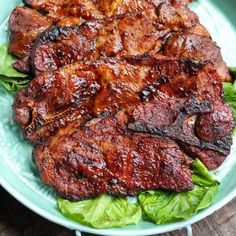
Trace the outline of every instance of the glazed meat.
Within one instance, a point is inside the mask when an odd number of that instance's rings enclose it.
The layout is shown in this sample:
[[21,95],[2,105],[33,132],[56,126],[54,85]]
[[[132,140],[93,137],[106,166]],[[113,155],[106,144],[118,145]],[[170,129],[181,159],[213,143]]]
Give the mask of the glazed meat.
[[[163,98],[155,98],[154,101],[139,105],[132,110],[131,111],[130,121],[128,128],[136,132],[151,134],[169,138],[176,141],[182,150],[192,158],[198,158],[210,169],[215,169],[220,166],[225,159],[229,154],[232,143],[232,139],[230,135],[234,126],[231,109],[226,104],[222,104],[219,106],[208,101],[200,101],[194,98],[181,100],[172,100],[169,98],[168,104]],[[216,128],[213,123],[214,121],[222,123]],[[219,127],[219,136],[213,136],[217,130]],[[204,127],[198,123],[204,120],[205,122]],[[208,131],[207,136],[201,135],[207,130]],[[222,118],[227,112],[227,117]],[[223,107],[224,111],[218,110]],[[211,118],[215,116],[215,120]],[[210,137],[214,137],[211,139],[207,139]]]
[[121,196],[133,196],[141,191],[149,189],[165,189],[180,192],[189,190],[193,188],[191,173],[189,166],[191,162],[174,141],[169,139],[150,135],[140,134],[136,134],[125,129],[126,123],[126,115],[121,112],[116,116],[110,116],[103,118],[90,121],[86,126],[70,136],[66,136],[63,141],[58,142],[53,139],[37,146],[34,153],[34,159],[40,171],[41,176],[44,182],[54,187],[58,193],[64,197],[71,199],[83,199],[93,197],[105,193]]
[[187,8],[182,6],[175,8],[167,4],[163,4],[155,10],[149,10],[129,15],[125,15],[113,18],[108,18],[104,20],[86,22],[80,26],[62,27],[54,27],[42,34],[34,45],[30,57],[31,66],[34,74],[39,74],[44,71],[50,71],[71,63],[82,60],[93,60],[102,57],[111,57],[124,58],[131,55],[152,54],[157,54],[161,48],[165,37],[174,31],[180,31],[191,28],[199,23],[198,16]]
[[[130,196],[136,195],[138,192],[150,189],[162,189],[180,192],[190,190],[193,186],[189,166],[191,162],[189,158],[182,150],[194,153],[191,157],[200,157],[205,164],[215,168],[229,153],[232,140],[228,134],[228,140],[224,144],[220,142],[212,143],[201,140],[194,134],[195,127],[189,119],[195,115],[202,117],[216,109],[210,102],[204,101],[200,102],[195,98],[175,99],[167,98],[159,93],[153,101],[131,106],[115,115],[110,115],[91,120],[82,127],[69,135],[67,131],[63,134],[63,127],[60,131],[60,135],[55,135],[35,147],[34,158],[44,182],[54,187],[59,194],[70,199],[81,199],[93,197],[104,193],[108,193],[113,195]],[[191,150],[199,150],[199,155],[195,155],[196,151]]]
[[26,7],[16,7],[11,14],[9,21],[9,25],[11,33],[10,32],[9,52],[23,59],[13,64],[14,68],[22,72],[29,72],[30,69],[28,65],[28,56],[32,45],[35,41],[36,37],[41,33],[50,27],[51,27],[52,23],[45,17],[36,11]]
[[[120,110],[139,103],[156,101],[152,108],[143,106],[135,108],[129,128],[137,132],[150,132],[149,127],[153,130],[152,134],[156,134],[186,143],[200,149],[195,155],[201,159],[208,167],[214,169],[221,163],[229,153],[231,142],[230,135],[234,126],[231,109],[223,101],[223,96],[220,78],[214,68],[208,64],[199,63],[189,60],[174,60],[166,59],[156,60],[155,58],[139,59],[134,58],[132,62],[137,64],[133,65],[112,59],[104,61],[98,61],[90,63],[79,63],[70,65],[54,72],[41,74],[32,81],[29,86],[18,93],[14,105],[14,115],[15,119],[24,131],[26,138],[36,143],[64,127],[68,133],[73,133],[88,120],[105,113],[115,113]],[[207,111],[201,110],[191,113],[192,117],[187,117],[195,126],[190,128],[188,140],[178,139],[181,129],[184,129],[183,124],[176,125],[180,130],[173,130],[169,133],[161,133],[156,129],[155,122],[159,122],[161,114],[166,122],[171,121],[166,126],[172,124],[176,118],[176,114],[180,113],[181,104],[186,104],[187,100],[208,101],[209,106]],[[211,162],[205,160],[200,151],[205,152],[206,149],[212,152]],[[167,103],[166,107],[157,108],[158,102]],[[219,143],[227,137],[226,144],[221,147]],[[203,146],[204,141],[210,145]],[[199,117],[194,117],[196,112]],[[173,100],[172,103],[165,102]]]
[[[105,19],[106,17],[115,16],[127,13],[132,14],[136,14],[136,16],[130,16],[130,18],[137,17],[138,13],[141,15],[145,12],[152,15],[151,11],[159,11],[158,21],[160,21],[159,25],[164,23],[162,21],[169,21],[168,26],[166,23],[165,27],[170,27],[173,31],[172,23],[169,22],[174,22],[173,24],[176,29],[179,21],[188,23],[194,17],[197,19],[196,15],[185,7],[180,4],[179,1],[154,1],[148,0],[144,1],[139,0],[121,1],[99,1],[95,2],[90,0],[84,1],[74,1],[60,1],[53,2],[47,1],[26,1],[27,4],[33,8],[41,11],[40,13],[34,10],[32,10],[26,7],[17,7],[13,13],[12,18],[13,19],[10,25],[10,34],[12,39],[17,38],[19,47],[15,48],[15,41],[10,41],[10,48],[12,47],[11,53],[18,55],[28,55],[35,39],[46,28],[39,27],[40,25],[45,24],[46,21],[51,24],[51,23],[62,26],[73,26],[82,24],[86,20]],[[14,68],[22,72],[30,73],[29,58],[25,58],[15,63]],[[106,26],[101,30],[101,35],[94,35],[93,37],[99,36],[102,42],[110,40],[109,35],[113,29]],[[118,35],[119,33],[117,29],[121,27],[116,26],[114,33]],[[109,22],[104,22],[105,26],[114,20],[110,19]],[[19,36],[19,32],[25,36],[21,38]],[[32,33],[28,35],[28,28]],[[148,32],[146,32],[145,39],[146,41]],[[164,31],[160,28],[160,34]],[[129,24],[133,22],[129,19]],[[25,22],[27,22],[27,27],[25,27]],[[141,34],[136,29],[136,33]],[[158,37],[158,41],[160,44],[160,38]],[[148,23],[150,29],[151,23]],[[74,35],[78,32],[75,30]],[[175,8],[179,8],[176,12]],[[158,31],[157,27],[154,31]],[[139,22],[142,24],[146,22]],[[35,19],[32,22],[31,19]],[[181,28],[181,22],[179,26]],[[44,15],[40,14],[43,12]]]
[[[144,89],[147,84],[155,81],[157,74],[152,76],[154,72],[152,68],[145,66],[133,66],[127,63],[112,59],[104,61],[97,61],[89,63],[80,63],[72,64],[51,73],[43,73],[32,80],[28,87],[23,89],[17,94],[14,105],[15,114],[14,114],[16,122],[23,128],[26,138],[32,141],[36,141],[41,137],[49,136],[58,128],[81,117],[91,113],[92,115],[96,116],[104,112],[115,112],[119,109],[123,108],[128,104],[136,103],[140,101],[139,93]],[[88,114],[87,108],[90,112]]]
[[21,58],[22,58],[28,55],[29,49],[36,38],[40,33],[44,31],[52,25],[52,23],[45,17],[36,11],[26,7],[16,7],[11,14],[9,21],[9,26],[11,31],[10,38],[10,43],[9,52]]
[[[31,69],[29,63],[29,56],[31,48],[35,41],[38,36],[44,31],[52,26],[53,22],[49,18],[34,10],[24,6],[25,7],[16,7],[11,14],[9,21],[10,35],[9,48],[9,52],[15,55],[21,59],[17,61],[13,64],[14,69],[21,72],[26,73],[30,73]],[[78,25],[82,23],[83,19],[76,17],[68,17],[64,18],[57,22],[58,25],[66,26],[73,25]]]
[[208,37],[199,34],[195,34],[189,33],[183,32],[185,33],[177,33],[172,35],[167,41],[164,46],[163,50],[163,54],[167,56],[192,58],[198,60],[203,61],[207,60],[211,61],[217,70],[218,73],[221,77],[223,81],[228,82],[232,81],[232,79],[226,64],[223,60],[220,49],[212,39]]
[[87,20],[101,19],[101,18],[114,16],[131,12],[147,10],[148,9],[152,9],[158,6],[163,3],[167,3],[175,6],[178,5],[187,5],[191,0],[125,0],[127,1],[119,0],[100,0],[96,1],[92,0],[74,0],[70,1],[62,0],[57,1],[47,0],[22,0],[26,5],[32,8],[37,10],[42,11],[48,15],[52,20],[57,21],[62,18],[69,16],[79,16]]
[[[137,61],[137,65],[133,65],[113,59],[109,59],[87,63],[80,63],[72,64],[50,73],[43,73],[32,80],[29,86],[23,89],[17,94],[14,105],[14,114],[16,122],[23,128],[26,138],[32,141],[36,141],[41,137],[49,136],[57,128],[73,121],[77,116],[81,116],[80,112],[88,114],[81,109],[87,102],[90,107],[91,115],[96,116],[105,112],[115,112],[125,107],[129,104],[134,104],[140,102],[140,98],[146,100],[146,96],[142,98],[142,93],[151,96],[150,90],[160,86],[157,81],[162,82],[162,74],[168,72],[171,79],[162,85],[163,87],[162,92],[170,92],[170,96],[181,97],[191,92],[192,86],[194,88],[197,77],[188,82],[188,75],[184,72],[189,69],[189,74],[191,71],[191,63],[183,62],[179,60],[158,60],[148,61],[147,65],[143,65]],[[201,88],[211,91],[210,95],[215,93],[221,96],[221,91],[222,87],[217,81],[217,85],[212,89],[212,83],[208,75],[200,71],[198,76],[204,76],[207,81]],[[187,86],[181,91],[178,87],[178,79],[182,81],[180,83]],[[176,75],[176,79],[173,85],[172,81]],[[213,77],[219,78],[213,72]],[[176,87],[175,91],[171,90]],[[209,88],[206,87],[210,84]]]
[[33,157],[43,181],[54,188],[61,196],[75,200],[86,199],[105,193],[117,196],[134,196],[141,191],[157,189],[179,192],[191,190],[194,186],[191,174],[192,159],[199,158],[208,169],[217,169],[229,154],[232,143],[231,134],[235,126],[231,109],[224,101],[222,81],[231,81],[231,76],[222,58],[220,50],[205,27],[200,24],[198,16],[186,6],[191,0],[57,0],[24,0],[25,6],[16,8],[10,18],[10,52],[21,58],[13,65],[17,70],[31,73],[35,76],[29,84],[18,92],[13,105],[14,119],[24,132],[25,138],[33,143],[35,147]]

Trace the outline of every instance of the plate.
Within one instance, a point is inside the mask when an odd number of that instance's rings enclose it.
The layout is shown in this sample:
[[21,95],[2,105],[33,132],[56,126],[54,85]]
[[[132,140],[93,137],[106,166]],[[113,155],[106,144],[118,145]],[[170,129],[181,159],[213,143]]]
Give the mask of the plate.
[[[11,106],[14,98],[0,86],[0,167],[1,171],[0,176],[0,184],[19,201],[29,208],[33,211],[49,220],[66,227],[70,229],[102,235],[116,236],[121,235],[135,236],[157,234],[175,230],[181,228],[186,227],[202,219],[222,207],[236,196],[236,138],[234,138],[231,154],[216,172],[217,178],[221,182],[220,189],[214,203],[209,207],[188,220],[175,223],[160,225],[156,225],[153,223],[142,221],[137,226],[128,226],[124,228],[105,229],[101,230],[91,228],[72,221],[66,218],[58,212],[56,205],[56,197],[54,191],[49,187],[44,185],[41,181],[32,160],[32,148],[31,144],[25,141],[21,132],[12,119],[12,110]],[[191,8],[198,13],[202,23],[208,28],[213,38],[222,49],[222,53],[225,60],[229,66],[236,66],[236,19],[234,9],[236,9],[236,0],[199,0],[191,4]],[[18,0],[6,0],[1,3],[0,14],[0,42],[6,42],[8,38],[8,17],[13,8],[22,2]]]

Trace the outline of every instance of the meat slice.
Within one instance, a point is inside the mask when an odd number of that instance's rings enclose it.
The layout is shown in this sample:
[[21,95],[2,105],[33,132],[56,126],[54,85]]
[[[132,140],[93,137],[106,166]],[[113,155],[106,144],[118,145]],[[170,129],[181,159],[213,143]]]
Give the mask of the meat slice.
[[[203,120],[199,119],[197,133],[204,141],[215,141],[212,137],[222,138],[231,132],[232,126],[232,114],[227,106],[223,101],[223,90],[220,78],[214,68],[208,64],[200,63],[189,60],[163,59],[159,60],[149,58],[146,61],[142,59],[136,59],[135,65],[113,59],[102,60],[93,62],[71,64],[56,71],[49,73],[44,73],[38,76],[32,81],[28,87],[23,89],[17,94],[14,105],[14,116],[17,123],[21,126],[24,131],[26,138],[34,142],[38,142],[43,138],[48,137],[60,128],[66,126],[70,123],[76,122],[78,127],[91,117],[96,117],[103,113],[116,112],[121,109],[128,107],[131,104],[137,104],[141,101],[150,101],[156,98],[159,93],[165,94],[166,98],[174,98],[176,102],[174,106],[177,112],[177,104],[180,103],[179,99],[184,99],[194,96],[200,101],[209,101],[214,108],[212,115],[205,116]],[[229,128],[221,136],[214,126],[215,121],[222,131],[229,124]],[[207,138],[207,131],[204,123],[208,123],[209,130],[213,130],[213,134]],[[230,117],[227,124],[221,124],[225,122],[225,117]],[[220,114],[221,111],[225,111],[225,114]],[[169,108],[166,113],[170,112]]]
[[127,56],[145,54],[143,53],[155,54],[161,49],[163,41],[170,32],[176,31],[180,31],[191,28],[199,23],[197,15],[185,7],[181,6],[175,8],[170,5],[164,4],[154,10],[153,9],[131,14],[127,14],[122,16],[104,19],[96,21],[86,22],[80,26],[64,27],[55,27],[42,34],[34,45],[30,57],[30,62],[34,73],[38,74],[44,71],[49,71],[57,69],[64,65],[78,61],[87,59],[91,60],[106,56],[111,57],[124,58]]
[[58,193],[64,197],[75,200],[89,198],[105,193],[120,196],[135,196],[138,192],[150,189],[162,189],[180,192],[189,190],[193,188],[191,173],[189,166],[191,162],[187,156],[183,153],[175,142],[167,138],[142,134],[138,134],[125,130],[126,122],[126,114],[121,112],[115,116],[110,116],[90,121],[86,126],[70,136],[66,136],[63,141],[59,142],[52,137],[52,139],[37,146],[34,152],[34,159],[39,169],[42,178],[45,183],[51,185]]
[[191,159],[184,153],[186,152],[193,158],[200,157],[209,168],[215,168],[221,164],[224,159],[229,153],[232,140],[228,134],[224,144],[220,141],[212,143],[201,140],[195,135],[195,124],[190,119],[195,115],[210,115],[214,108],[209,101],[200,101],[193,96],[186,99],[174,99],[162,94],[158,94],[153,101],[130,106],[114,115],[106,115],[100,118],[90,120],[82,127],[78,128],[71,134],[67,128],[61,128],[58,134],[37,145],[34,154],[34,158],[44,182],[54,187],[59,194],[70,199],[83,199],[93,197],[103,193],[121,196],[135,196],[138,192],[150,189],[162,189],[180,192],[189,190],[193,188],[190,167]]
[[[130,111],[129,123],[128,128],[136,132],[147,133],[154,135],[158,135],[162,137],[167,137],[176,142],[186,154],[193,158],[198,158],[210,169],[215,169],[220,166],[225,159],[230,154],[230,150],[232,143],[231,135],[232,131],[235,126],[232,116],[232,112],[227,104],[222,103],[219,107],[214,106],[210,101],[200,101],[193,97],[184,101],[178,101],[169,99],[166,102],[166,99],[156,97],[154,101],[144,104],[140,104]],[[207,130],[208,137],[212,137],[213,138],[207,140],[206,138],[199,134],[199,129]],[[209,120],[215,116],[221,117],[226,116],[222,119],[217,119],[217,127],[213,125],[214,120]],[[217,136],[213,136],[217,128],[223,130],[224,131]],[[205,121],[204,127],[199,125],[198,120]],[[220,107],[225,110],[221,112]],[[227,126],[226,130],[223,129]]]
[[[27,1],[26,3],[33,8],[34,8],[42,12],[38,12],[27,7],[17,7],[12,15],[12,20],[10,23],[10,36],[12,39],[16,38],[19,46],[15,49],[16,45],[15,40],[10,41],[10,48],[13,48],[12,53],[19,56],[21,53],[21,58],[29,54],[35,39],[40,33],[53,24],[64,26],[68,26],[81,25],[85,20],[103,19],[109,16],[114,16],[127,13],[131,13],[140,14],[146,10],[148,15],[150,11],[154,11],[158,8],[162,9],[161,11],[160,19],[164,19],[169,18],[169,21],[176,21],[176,18],[180,18],[187,19],[186,22],[190,21],[191,25],[191,17],[194,17],[194,13],[182,6],[178,4],[174,1],[170,3],[167,1],[148,1],[150,0],[142,1],[138,0],[122,1],[99,1],[96,3],[97,9],[96,11],[94,1],[86,0],[73,2],[63,1],[49,2],[51,1]],[[15,63],[14,68],[19,71],[29,73],[30,68],[28,57]],[[105,35],[103,30],[100,37],[103,42],[109,40],[108,34],[112,29],[110,25],[110,29],[105,26]],[[178,11],[176,12],[172,5],[177,5]],[[140,21],[141,24],[147,25],[147,21]],[[19,37],[19,32],[25,36],[23,37]],[[43,28],[40,26],[46,24],[47,27]],[[65,8],[68,4],[70,5],[69,9]],[[99,11],[103,9],[105,13],[104,14]],[[49,12],[53,11],[53,17]],[[63,9],[59,10],[58,11],[58,7]],[[29,28],[31,33],[28,34]],[[189,13],[190,17],[186,17]],[[131,16],[131,20],[135,16]],[[27,23],[27,27],[25,27],[26,21]],[[152,34],[152,42],[154,36]],[[55,30],[50,34],[55,33]],[[159,35],[156,36],[159,40]],[[104,50],[106,45],[104,45],[103,50]],[[163,2],[167,2],[164,5]],[[165,13],[166,9],[168,13]],[[150,32],[146,32],[147,35]],[[106,23],[108,26],[109,22]],[[136,26],[137,28],[141,26]],[[147,36],[145,36],[146,41]],[[133,26],[129,24],[129,26]]]
[[100,19],[106,17],[111,17],[111,16],[146,10],[151,9],[158,6],[163,3],[166,3],[177,6],[180,5],[186,5],[192,1],[188,0],[125,0],[127,1],[119,0],[101,0],[97,1],[89,0],[74,0],[70,1],[62,0],[58,1],[46,0],[22,0],[26,5],[34,9],[36,9],[45,13],[54,21],[58,21],[58,19],[70,16],[79,16],[87,20]]
[[40,138],[49,136],[57,129],[77,119],[82,116],[85,117],[90,114],[96,116],[104,112],[115,112],[120,109],[125,107],[129,104],[134,104],[140,101],[139,93],[148,83],[154,81],[157,75],[152,75],[152,69],[144,66],[133,66],[129,64],[112,59],[104,61],[98,61],[87,63],[82,63],[72,64],[57,71],[49,73],[43,73],[32,80],[28,87],[23,89],[17,94],[14,105],[14,116],[17,123],[23,128],[26,138],[32,141],[36,141]]
[[[45,17],[36,11],[32,9],[25,7],[16,7],[12,13],[9,20],[10,33],[9,52],[21,58],[24,58],[28,56],[30,49],[36,38],[40,33],[51,27],[52,23]],[[16,66],[16,69],[21,70],[20,66]],[[22,69],[24,73],[26,69]]]
[[75,0],[69,1],[63,0],[55,1],[49,0],[45,1],[45,0],[41,1],[29,0],[24,0],[23,2],[28,6],[32,8],[42,12],[45,14],[55,22],[56,22],[61,19],[70,16],[78,16],[82,17],[87,20],[97,19],[105,17],[104,16],[104,15],[100,9],[98,9],[98,8],[93,0]]
[[181,33],[172,34],[167,41],[163,49],[163,54],[167,56],[182,57],[190,57],[194,59],[203,61],[207,60],[211,61],[216,68],[219,74],[224,82],[228,82],[233,81],[226,64],[223,60],[220,49],[216,44],[210,37],[206,37],[203,35],[185,32]]
[[[222,86],[219,76],[214,68],[208,65],[194,63],[193,61],[189,61],[188,66],[184,69],[178,66],[174,67],[172,63],[167,64],[160,70],[158,87],[153,86],[153,84],[147,86],[142,92],[142,100],[149,101],[155,101],[146,105],[139,105],[134,109],[132,117],[132,123],[128,126],[133,130],[166,136],[177,141],[180,146],[184,149],[186,153],[192,157],[198,157],[210,169],[215,169],[222,164],[225,158],[229,155],[232,142],[231,134],[235,124],[233,118],[232,111],[228,104],[224,103]],[[145,65],[155,65],[157,59],[149,58],[136,58],[133,62]],[[156,89],[168,96],[160,99],[157,95]],[[200,107],[198,102],[207,102],[210,104]],[[184,78],[184,73],[188,73],[189,79]],[[175,97],[183,98],[184,102],[178,99]],[[163,125],[159,124],[164,121]],[[186,101],[186,98],[191,99]],[[173,76],[174,72],[176,76]]]
[[27,54],[27,56],[23,58],[18,60],[12,64],[13,68],[18,71],[24,73],[29,74],[31,73],[31,69],[29,63],[29,57]]

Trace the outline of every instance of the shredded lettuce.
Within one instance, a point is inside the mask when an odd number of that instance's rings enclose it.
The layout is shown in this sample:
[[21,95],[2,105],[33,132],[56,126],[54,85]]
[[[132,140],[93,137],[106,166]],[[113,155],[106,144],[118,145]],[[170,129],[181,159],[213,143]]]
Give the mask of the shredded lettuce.
[[115,197],[105,194],[98,197],[92,199],[74,202],[69,201],[64,199],[58,199],[58,207],[62,214],[68,218],[83,224],[97,228],[123,227],[127,225],[133,224],[137,224],[141,219],[142,213],[140,206],[136,203],[132,203],[128,202],[126,198]]
[[193,164],[193,173],[192,177],[195,185],[194,189],[190,191],[181,193],[176,193],[158,190],[159,191],[149,191],[139,194],[139,201],[146,217],[157,224],[162,224],[166,223],[175,222],[181,220],[187,219],[196,214],[198,211],[207,207],[213,202],[218,191],[219,185],[217,181],[213,178],[205,166],[201,162],[200,160],[196,159]]
[[4,44],[0,44],[0,82],[8,91],[12,92],[16,92],[23,87],[27,86],[30,81],[30,80],[26,78],[28,75],[21,73],[17,72],[12,66],[12,65],[17,59],[8,53],[8,47],[6,43],[2,43]]

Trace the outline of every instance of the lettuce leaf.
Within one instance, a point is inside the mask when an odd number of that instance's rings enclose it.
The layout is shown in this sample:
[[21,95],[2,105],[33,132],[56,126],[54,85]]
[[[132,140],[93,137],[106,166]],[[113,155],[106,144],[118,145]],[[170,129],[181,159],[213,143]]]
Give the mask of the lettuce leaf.
[[232,76],[234,81],[236,80],[236,67],[228,67],[230,72]]
[[30,80],[28,79],[11,78],[1,75],[0,76],[0,82],[7,90],[12,92],[14,93],[21,89],[21,88],[25,87],[29,84]]
[[4,43],[0,45],[0,75],[4,75],[8,77],[24,78],[28,76],[27,75],[22,73],[17,72],[15,69],[13,69],[12,65],[17,59],[13,56],[8,53],[8,45],[5,43]]
[[[227,82],[223,83],[224,91],[224,95],[225,101],[231,106],[233,113],[234,119],[236,122],[236,81],[233,83],[229,83]],[[231,70],[232,76],[234,71],[235,75],[236,77],[236,69],[235,67],[233,72],[233,68],[231,68]]]
[[97,228],[102,228],[121,227],[132,224],[136,224],[140,221],[142,214],[140,206],[136,203],[129,203],[126,198],[115,197],[104,194],[100,196],[93,199],[86,200],[74,202],[59,198],[57,202],[58,203],[58,207],[62,214],[68,218],[83,224]]
[[[229,104],[231,108],[233,113],[233,117],[236,123],[236,67],[229,67],[229,69],[234,80],[234,83],[231,83],[227,82],[223,83],[224,91],[224,95],[225,101]],[[233,132],[233,136],[236,135],[236,127]]]
[[31,80],[27,79],[26,78],[28,75],[21,73],[17,72],[12,66],[12,65],[17,59],[13,56],[8,53],[8,47],[6,43],[2,43],[4,44],[0,44],[0,82],[7,90],[12,92],[16,92],[23,87],[27,86],[30,81]]
[[180,220],[187,219],[196,214],[198,211],[207,207],[213,202],[218,191],[219,185],[217,181],[213,178],[205,166],[201,162],[200,160],[196,159],[193,164],[193,176],[192,176],[195,187],[193,190],[187,192],[181,193],[176,193],[158,190],[159,191],[149,191],[139,194],[139,202],[146,216],[149,220],[153,221],[157,224],[161,224],[179,221]]

